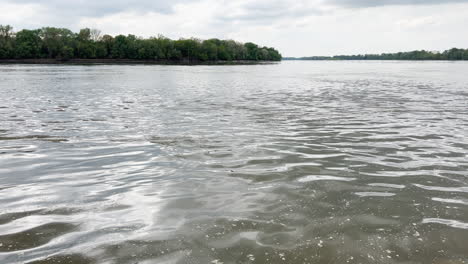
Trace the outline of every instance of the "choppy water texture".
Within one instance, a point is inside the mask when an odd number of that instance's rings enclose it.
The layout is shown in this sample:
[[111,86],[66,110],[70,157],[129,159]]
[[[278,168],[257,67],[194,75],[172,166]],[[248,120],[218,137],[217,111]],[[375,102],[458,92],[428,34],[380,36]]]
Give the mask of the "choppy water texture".
[[52,66],[0,65],[0,263],[79,263],[139,264],[158,263],[422,263],[451,264],[468,263],[468,64],[443,62],[284,62],[277,65],[242,66]]

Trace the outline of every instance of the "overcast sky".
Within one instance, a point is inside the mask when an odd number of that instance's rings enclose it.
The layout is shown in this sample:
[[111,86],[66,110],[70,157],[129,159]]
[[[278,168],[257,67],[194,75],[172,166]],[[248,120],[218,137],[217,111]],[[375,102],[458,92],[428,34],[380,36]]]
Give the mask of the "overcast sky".
[[272,46],[280,50],[284,56],[300,56],[375,53],[416,50],[414,49],[441,50],[453,47],[468,48],[468,0],[170,0],[0,0],[0,24],[11,24],[15,29],[30,28],[39,28],[43,26],[65,27],[75,30],[86,27],[97,28],[108,34],[133,34],[146,37],[161,34],[171,38],[189,37],[234,39],[245,42],[250,41],[263,45]]

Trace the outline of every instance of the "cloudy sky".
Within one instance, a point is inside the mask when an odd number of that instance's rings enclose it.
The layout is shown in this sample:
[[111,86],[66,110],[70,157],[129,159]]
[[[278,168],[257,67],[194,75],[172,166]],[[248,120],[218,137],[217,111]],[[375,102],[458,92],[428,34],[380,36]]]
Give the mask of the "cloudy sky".
[[262,45],[273,46],[280,50],[284,56],[299,56],[374,53],[404,51],[419,49],[434,50],[443,50],[453,47],[468,48],[468,0],[170,0],[0,0],[0,24],[11,24],[15,29],[30,28],[38,28],[44,26],[66,27],[75,30],[86,27],[101,29],[104,33],[115,34],[133,34],[146,37],[161,34],[171,38],[189,37],[234,39],[245,42],[252,41]]

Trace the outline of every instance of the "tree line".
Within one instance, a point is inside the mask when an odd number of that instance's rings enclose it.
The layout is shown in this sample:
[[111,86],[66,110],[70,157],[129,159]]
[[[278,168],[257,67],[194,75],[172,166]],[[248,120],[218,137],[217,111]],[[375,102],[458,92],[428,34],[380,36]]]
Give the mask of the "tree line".
[[149,38],[141,38],[134,35],[120,35],[116,36],[104,35],[99,30],[86,28],[80,30],[77,34],[66,28],[45,27],[33,30],[24,29],[14,33],[12,26],[0,26],[0,59],[60,59],[64,60],[75,59],[116,59],[149,60],[196,61],[231,61],[238,60],[261,61],[279,61],[283,58],[276,49],[268,47],[262,47],[250,42],[244,44],[233,40],[221,40],[217,39],[201,40],[196,38],[172,40],[161,35]]
[[468,60],[468,49],[464,49],[452,48],[452,49],[441,52],[425,51],[425,50],[406,52],[390,53],[376,54],[354,55],[348,55],[326,56],[318,56],[295,58],[283,58],[286,60]]

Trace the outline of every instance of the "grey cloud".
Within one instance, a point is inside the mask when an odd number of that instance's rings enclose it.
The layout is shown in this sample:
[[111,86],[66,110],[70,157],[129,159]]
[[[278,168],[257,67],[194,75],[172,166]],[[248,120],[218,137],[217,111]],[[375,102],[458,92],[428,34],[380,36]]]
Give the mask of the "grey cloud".
[[[307,4],[307,1],[301,0],[272,0],[266,1],[258,0],[254,0],[246,3],[241,8],[247,12],[240,14],[228,14],[218,19],[222,21],[241,21],[263,23],[269,23],[272,21],[282,18],[297,18],[315,15],[320,15],[324,14],[323,9],[320,9],[320,5]],[[339,7],[348,8],[359,8],[374,7],[396,5],[428,5],[456,3],[468,3],[468,0],[322,0],[322,4],[331,4]]]
[[[314,15],[320,15],[324,12],[320,3],[333,5],[344,8],[360,8],[393,5],[428,5],[450,3],[468,3],[468,0],[318,0],[317,2],[306,0],[253,0],[236,2],[236,0],[219,0],[226,4],[226,9],[230,6],[236,6],[242,12],[232,12],[232,10],[226,10],[220,13],[214,18],[218,23],[243,22],[257,24],[265,24],[270,23],[279,19],[299,18]],[[37,4],[47,9],[48,13],[42,15],[47,16],[49,21],[54,21],[58,24],[67,25],[73,24],[77,19],[77,17],[100,17],[121,12],[135,11],[140,12],[153,12],[167,14],[173,13],[175,5],[181,3],[199,2],[203,0],[86,0],[0,0],[0,8],[2,3],[27,4]]]
[[[21,4],[37,4],[48,9],[54,10],[54,15],[90,16],[99,16],[117,13],[124,11],[149,11],[161,13],[171,13],[174,5],[183,2],[188,2],[191,0],[173,0],[169,1],[163,0],[90,0],[75,0],[77,1],[69,0],[15,0],[13,1],[9,0],[10,3]],[[0,0],[0,5],[2,1]]]
[[433,5],[438,4],[461,3],[468,3],[468,0],[326,0],[325,2],[340,6],[347,7],[361,8],[364,7],[373,7],[393,5]]
[[[100,0],[0,0],[0,6],[2,2],[8,2],[18,4],[38,4],[52,11],[51,16],[74,18],[78,16],[99,17],[105,15],[126,11],[133,11],[146,12],[148,11],[167,14],[172,12],[174,5],[181,3],[202,1],[200,0]],[[268,1],[260,0],[245,1],[242,7],[246,12],[240,15],[230,15],[229,12],[219,19],[224,20],[235,20],[258,21],[286,17],[299,17],[321,13],[319,8],[315,8],[307,4],[308,0],[272,0]],[[468,3],[468,0],[322,0],[323,3],[349,8],[371,7],[391,5],[424,5],[450,3]]]
[[276,19],[285,18],[297,18],[321,13],[321,11],[315,7],[311,7],[308,5],[304,5],[302,1],[273,0],[267,1],[256,1],[248,2],[241,6],[240,9],[244,10],[243,14],[228,14],[218,18],[223,21],[236,21],[259,22],[264,22],[268,23]]

